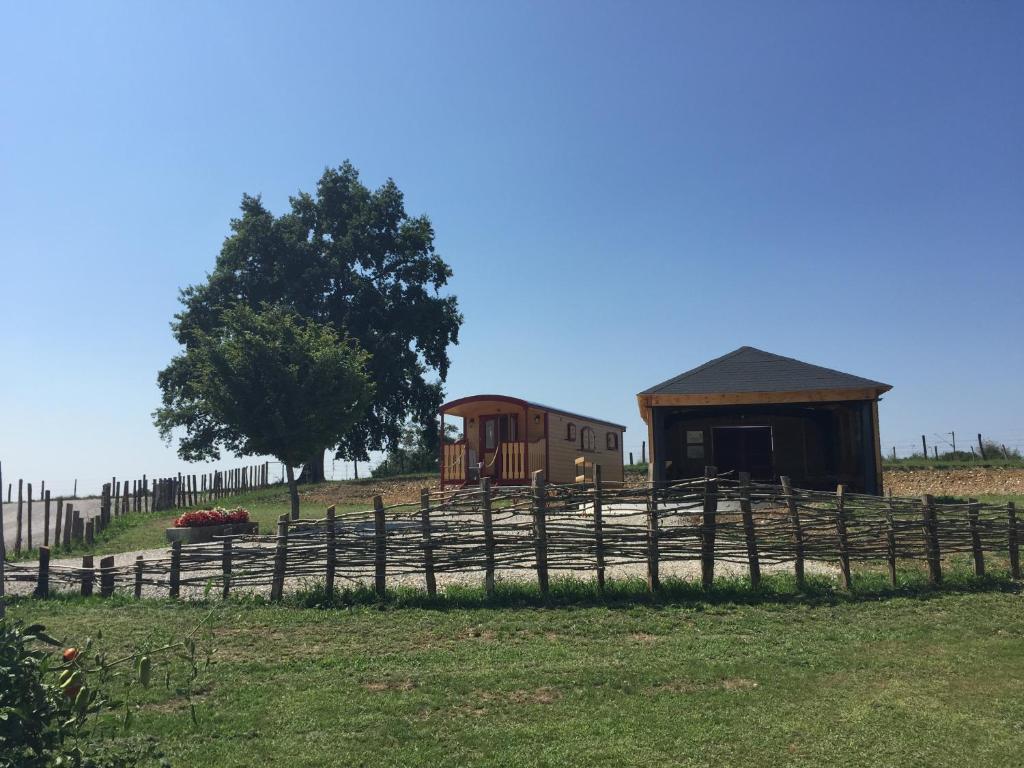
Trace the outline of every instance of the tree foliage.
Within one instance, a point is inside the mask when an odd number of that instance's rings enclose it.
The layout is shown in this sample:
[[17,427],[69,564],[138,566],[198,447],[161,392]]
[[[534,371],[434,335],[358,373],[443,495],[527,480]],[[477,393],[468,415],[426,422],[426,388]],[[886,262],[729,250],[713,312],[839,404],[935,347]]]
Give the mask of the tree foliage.
[[221,313],[220,324],[210,332],[194,330],[188,349],[171,363],[190,370],[186,396],[179,401],[165,399],[164,407],[156,412],[156,423],[167,440],[175,427],[198,413],[204,421],[216,425],[216,444],[239,455],[273,455],[287,466],[294,507],[297,502],[291,470],[313,452],[338,442],[366,411],[374,390],[366,375],[367,353],[329,326],[302,318],[289,309],[268,305],[257,311],[242,303]]
[[314,195],[302,193],[290,198],[290,212],[275,217],[256,196],[243,196],[240,217],[231,222],[232,234],[225,240],[213,271],[204,283],[186,288],[180,297],[184,306],[171,327],[187,354],[177,357],[158,376],[166,411],[160,426],[183,428],[179,454],[191,460],[216,458],[219,446],[233,442],[225,425],[210,417],[210,409],[194,383],[198,374],[187,351],[223,324],[225,312],[239,302],[255,310],[265,303],[283,306],[303,317],[331,327],[371,354],[366,369],[376,388],[371,404],[360,419],[318,449],[336,447],[340,458],[366,460],[369,452],[396,443],[407,418],[423,424],[431,422],[443,397],[442,384],[449,370],[448,346],[457,342],[461,318],[455,297],[439,295],[452,273],[449,267],[433,248],[434,228],[426,216],[410,217],[405,210],[403,195],[391,179],[373,192],[361,183],[357,170],[349,162],[324,171]]

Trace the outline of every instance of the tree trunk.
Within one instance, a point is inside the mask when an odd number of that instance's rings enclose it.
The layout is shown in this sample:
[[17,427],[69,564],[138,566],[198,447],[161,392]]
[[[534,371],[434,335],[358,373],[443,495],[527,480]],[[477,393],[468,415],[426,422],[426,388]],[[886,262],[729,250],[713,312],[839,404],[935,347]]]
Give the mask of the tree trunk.
[[324,467],[324,450],[320,450],[307,460],[303,465],[299,481],[304,484],[319,483],[324,482],[325,478]]
[[290,464],[286,463],[285,467],[291,505],[291,519],[296,521],[299,517],[300,507],[299,496],[294,471]]

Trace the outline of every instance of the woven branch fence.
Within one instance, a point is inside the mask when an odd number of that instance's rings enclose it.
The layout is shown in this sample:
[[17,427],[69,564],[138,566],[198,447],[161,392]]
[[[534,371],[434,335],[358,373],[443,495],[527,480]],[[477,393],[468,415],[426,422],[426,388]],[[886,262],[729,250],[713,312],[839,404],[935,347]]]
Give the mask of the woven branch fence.
[[113,557],[102,558],[97,567],[88,555],[80,568],[51,566],[47,549],[36,566],[9,564],[7,580],[35,583],[35,595],[46,596],[55,582],[91,595],[97,584],[103,596],[121,589],[179,596],[183,588],[219,590],[226,598],[232,589],[269,588],[271,599],[280,600],[286,587],[310,579],[323,580],[329,592],[340,579],[371,583],[382,598],[390,578],[420,578],[429,594],[436,594],[438,575],[455,573],[481,575],[488,593],[493,593],[496,574],[506,569],[531,569],[542,593],[547,593],[551,569],[593,573],[602,590],[607,569],[624,564],[645,565],[649,589],[659,589],[659,568],[666,563],[699,560],[703,587],[711,587],[717,562],[745,563],[756,589],[764,564],[791,564],[799,587],[803,586],[805,561],[838,562],[840,587],[851,588],[853,563],[885,562],[894,586],[898,560],[926,561],[930,582],[941,582],[943,556],[971,552],[976,575],[985,575],[985,553],[1008,553],[1012,577],[1020,579],[1018,524],[1014,504],[937,504],[933,498],[884,498],[845,493],[841,487],[833,494],[791,488],[786,478],[776,485],[719,475],[709,466],[705,477],[652,488],[626,488],[602,484],[599,467],[593,484],[546,485],[541,471],[534,474],[532,486],[491,488],[487,480],[480,487],[443,492],[422,491],[419,503],[387,506],[376,496],[373,511],[337,514],[332,506],[321,520],[279,520],[276,535],[235,535],[208,544],[172,545],[168,556],[115,567]]

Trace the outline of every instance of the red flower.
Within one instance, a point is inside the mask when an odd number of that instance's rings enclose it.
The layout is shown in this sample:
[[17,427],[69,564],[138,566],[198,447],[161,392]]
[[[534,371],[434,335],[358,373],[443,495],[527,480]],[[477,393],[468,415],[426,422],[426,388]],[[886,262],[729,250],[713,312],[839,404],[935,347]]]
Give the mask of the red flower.
[[186,512],[174,521],[174,527],[197,527],[249,522],[249,512],[243,508],[237,508],[233,510],[228,510],[218,507],[207,510],[198,510]]

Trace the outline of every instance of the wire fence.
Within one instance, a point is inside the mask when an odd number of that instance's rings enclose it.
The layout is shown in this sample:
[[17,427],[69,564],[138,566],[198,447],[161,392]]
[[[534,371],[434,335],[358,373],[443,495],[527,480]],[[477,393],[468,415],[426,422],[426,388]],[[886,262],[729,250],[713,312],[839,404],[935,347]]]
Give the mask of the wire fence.
[[944,558],[952,554],[971,553],[976,575],[984,576],[986,552],[1008,556],[1012,578],[1020,579],[1019,531],[1014,504],[938,503],[931,497],[893,498],[792,489],[785,477],[780,484],[751,483],[746,476],[717,475],[711,467],[704,478],[636,489],[596,482],[588,484],[548,485],[539,471],[530,486],[492,488],[486,481],[479,487],[444,492],[423,490],[419,502],[386,505],[380,496],[366,512],[336,513],[333,506],[318,520],[280,518],[274,535],[228,535],[206,544],[173,544],[165,556],[116,565],[113,555],[95,563],[86,555],[81,567],[51,564],[49,549],[43,548],[38,564],[8,563],[6,581],[29,587],[42,598],[56,586],[91,595],[97,583],[103,596],[118,590],[175,597],[215,589],[227,597],[232,590],[268,590],[272,601],[316,578],[332,594],[338,581],[371,584],[382,599],[389,583],[420,583],[433,595],[439,580],[455,575],[481,579],[492,594],[497,575],[526,574],[546,594],[551,570],[593,574],[602,590],[608,570],[623,565],[643,566],[650,589],[658,590],[662,565],[688,561],[699,563],[702,585],[711,587],[717,562],[745,564],[753,587],[759,586],[763,565],[790,565],[801,588],[807,562],[837,563],[840,587],[851,588],[855,563],[885,563],[894,586],[898,561],[926,562],[930,581],[940,583]]

